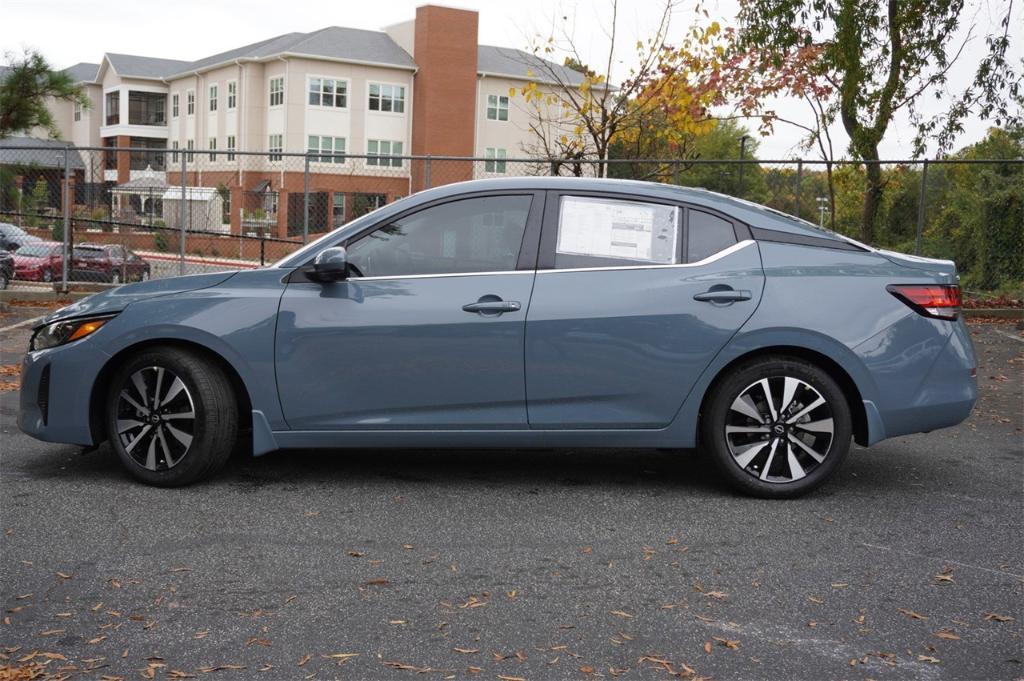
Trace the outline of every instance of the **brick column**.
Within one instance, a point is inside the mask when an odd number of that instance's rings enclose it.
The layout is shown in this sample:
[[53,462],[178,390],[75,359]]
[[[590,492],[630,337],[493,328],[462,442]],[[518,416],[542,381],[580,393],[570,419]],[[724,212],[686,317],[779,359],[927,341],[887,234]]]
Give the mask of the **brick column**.
[[288,216],[288,201],[289,191],[282,188],[278,193],[277,233],[276,236],[280,238],[288,238],[288,226],[287,222]]
[[[123,184],[129,181],[130,177],[130,153],[126,151],[119,151],[116,153],[117,161],[117,184]],[[117,138],[117,147],[130,147],[131,143],[131,136],[119,135]]]
[[[438,6],[427,5],[417,8],[415,23],[414,56],[418,69],[414,79],[412,135],[411,149],[414,155],[437,155],[472,156],[474,151],[474,136],[476,111],[478,14],[474,11],[461,10]],[[471,163],[466,168],[432,177],[432,185],[472,179]],[[418,191],[425,186],[424,163],[413,163],[413,190]]]
[[239,236],[242,232],[241,218],[244,198],[245,194],[243,188],[239,186],[232,186],[230,189],[230,217],[231,233]]

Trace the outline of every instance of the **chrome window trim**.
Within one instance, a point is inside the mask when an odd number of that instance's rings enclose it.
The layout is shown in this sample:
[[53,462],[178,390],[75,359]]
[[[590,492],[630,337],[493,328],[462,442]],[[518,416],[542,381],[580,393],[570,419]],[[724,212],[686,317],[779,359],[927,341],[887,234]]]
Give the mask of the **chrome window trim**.
[[349,277],[344,281],[357,282],[366,282],[392,280],[425,279],[453,277],[463,277],[497,275],[516,275],[535,274],[535,270],[512,270],[510,271],[488,271],[456,273],[425,274],[415,275],[372,276],[368,277]]
[[647,264],[574,268],[567,268],[545,269],[537,270],[538,274],[548,274],[568,272],[580,272],[603,271],[660,269],[685,268],[697,267],[709,264],[734,253],[755,243],[755,241],[747,239],[736,243],[731,246],[701,260],[691,263],[661,264]]

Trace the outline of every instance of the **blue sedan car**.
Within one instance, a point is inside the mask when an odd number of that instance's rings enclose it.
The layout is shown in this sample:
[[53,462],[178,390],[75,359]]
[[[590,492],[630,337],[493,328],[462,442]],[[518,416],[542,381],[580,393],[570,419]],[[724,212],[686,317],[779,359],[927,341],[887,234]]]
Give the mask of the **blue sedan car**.
[[701,448],[726,480],[743,492],[764,497],[792,497],[814,489],[836,472],[854,440],[865,446],[889,437],[953,426],[969,416],[976,397],[976,359],[961,313],[955,264],[876,250],[770,209],[701,190],[626,181],[555,178],[521,178],[467,182],[424,191],[352,221],[269,268],[164,279],[123,286],[62,308],[37,327],[23,365],[19,426],[41,440],[92,446],[108,440],[129,472],[145,483],[167,486],[191,483],[220,469],[239,440],[257,455],[284,448],[450,447],[455,448],[602,447]]

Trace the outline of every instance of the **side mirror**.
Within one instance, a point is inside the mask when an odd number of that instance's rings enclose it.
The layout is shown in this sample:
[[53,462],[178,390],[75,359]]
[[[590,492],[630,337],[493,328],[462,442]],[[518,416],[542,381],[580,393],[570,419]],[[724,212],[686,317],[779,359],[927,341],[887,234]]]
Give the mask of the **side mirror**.
[[348,277],[348,262],[346,249],[341,246],[323,249],[315,258],[312,271],[307,272],[307,278],[320,283],[326,283],[342,281]]

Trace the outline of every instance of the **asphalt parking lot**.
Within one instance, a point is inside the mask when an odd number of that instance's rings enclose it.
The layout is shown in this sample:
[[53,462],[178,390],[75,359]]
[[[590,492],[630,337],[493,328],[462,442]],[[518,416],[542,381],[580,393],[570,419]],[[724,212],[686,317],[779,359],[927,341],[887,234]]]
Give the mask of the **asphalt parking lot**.
[[[1024,445],[1024,335],[1011,325],[971,325],[979,355],[981,398],[972,419],[955,429],[887,441],[870,449],[855,449],[834,481],[810,497],[781,503],[738,497],[720,484],[695,451],[284,452],[233,461],[219,479],[178,491],[149,488],[130,482],[107,447],[83,456],[78,448],[37,442],[16,431],[16,392],[0,392],[0,665],[38,671],[41,678],[378,679],[434,678],[483,679],[1018,679],[1024,676]],[[0,334],[0,366],[16,362],[28,339],[25,327]],[[39,312],[18,308],[0,319],[2,328]]]

